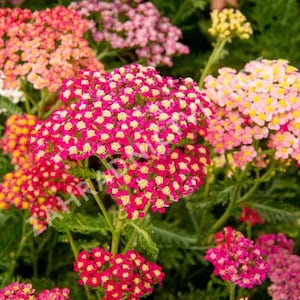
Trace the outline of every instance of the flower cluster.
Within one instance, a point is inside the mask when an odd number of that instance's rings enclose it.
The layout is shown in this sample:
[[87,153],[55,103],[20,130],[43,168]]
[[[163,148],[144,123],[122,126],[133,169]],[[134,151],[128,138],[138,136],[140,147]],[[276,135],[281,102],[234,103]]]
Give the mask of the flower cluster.
[[263,224],[264,222],[264,220],[260,217],[258,213],[255,209],[247,207],[242,207],[242,213],[238,220],[239,222],[243,222],[252,226],[256,225],[257,224]]
[[285,60],[263,60],[249,62],[242,71],[238,72],[230,68],[220,68],[218,77],[209,76],[205,77],[205,86],[207,94],[214,101],[216,113],[209,122],[207,139],[214,147],[215,153],[223,153],[228,150],[235,150],[234,157],[236,165],[241,168],[247,163],[255,160],[261,149],[253,146],[259,141],[267,139],[267,147],[274,150],[276,159],[285,160],[291,158],[300,163],[300,102],[299,97],[300,73]]
[[42,160],[51,160],[57,163],[67,159],[82,160],[91,156],[98,156],[102,162],[106,160],[110,165],[104,173],[107,185],[107,191],[116,199],[118,203],[126,208],[129,217],[140,217],[147,203],[151,202],[152,210],[163,212],[170,202],[178,200],[180,196],[185,196],[191,193],[201,184],[205,174],[204,167],[209,163],[208,150],[200,144],[195,144],[200,134],[204,134],[206,118],[211,115],[210,104],[191,79],[162,78],[155,69],[134,64],[113,71],[102,75],[98,72],[84,71],[79,79],[67,81],[62,88],[61,100],[66,103],[66,108],[55,111],[47,120],[39,122],[35,129],[37,134],[32,137],[32,143],[38,157]]
[[139,59],[145,59],[147,64],[154,66],[160,64],[172,66],[172,56],[176,54],[187,54],[189,51],[188,47],[177,41],[181,38],[181,31],[170,23],[169,19],[165,17],[161,17],[159,12],[155,6],[150,2],[130,1],[114,0],[109,2],[94,0],[92,1],[85,0],[77,2],[72,2],[69,7],[77,11],[83,16],[89,18],[96,14],[98,19],[91,22],[92,37],[97,42],[108,43],[114,49],[134,50]]
[[294,244],[294,240],[288,239],[283,233],[276,234],[266,234],[259,236],[257,243],[262,249],[267,258],[270,268],[268,275],[272,283],[267,290],[273,300],[280,300],[284,299],[297,300],[300,298],[300,283],[299,279],[300,269],[300,257],[296,255],[292,254]]
[[23,283],[14,282],[9,285],[5,287],[0,290],[0,300],[13,300],[17,299],[28,300],[68,300],[70,299],[69,295],[70,291],[66,288],[54,288],[50,290],[42,290],[39,294],[35,295],[35,289],[32,288],[32,283],[27,283],[25,284]]
[[124,254],[116,254],[115,256],[101,248],[93,248],[90,252],[82,251],[78,254],[77,260],[74,264],[74,270],[80,274],[80,284],[86,284],[95,288],[102,286],[106,297],[100,298],[104,300],[123,299],[125,295],[127,299],[136,300],[148,294],[152,293],[154,284],[162,284],[162,282],[164,275],[160,266],[145,260],[139,253],[133,250],[128,251]]
[[68,166],[63,166],[45,161],[36,161],[31,149],[29,142],[34,127],[37,121],[36,117],[29,115],[11,115],[6,122],[6,130],[3,138],[0,143],[5,153],[11,153],[12,157],[12,161],[18,168],[12,172],[7,174],[3,177],[3,181],[0,185],[0,208],[5,209],[12,205],[20,209],[28,209],[31,213],[30,222],[37,233],[42,232],[47,227],[49,215],[54,212],[67,210],[66,203],[57,195],[72,195],[76,197],[80,197],[83,191],[77,188],[77,184],[79,183],[79,179],[75,178],[68,174]]
[[214,269],[213,273],[220,276],[224,280],[229,281],[242,288],[251,288],[255,285],[260,285],[266,278],[269,268],[268,264],[264,262],[260,248],[255,245],[253,241],[248,239],[240,232],[235,230],[230,227],[225,227],[222,232],[218,232],[215,236],[216,247],[208,249],[204,258],[209,261],[214,265]]
[[208,30],[211,35],[218,40],[226,40],[230,43],[233,38],[237,37],[241,39],[248,39],[252,34],[252,29],[250,24],[245,17],[240,11],[235,9],[226,8],[222,10],[213,10],[211,13],[212,26]]
[[89,25],[87,21],[82,19],[79,14],[72,10],[61,6],[54,7],[56,8],[32,12],[26,9],[24,10],[18,8],[12,9],[0,9],[0,68],[5,75],[4,82],[4,88],[18,88],[20,76],[33,84],[34,88],[38,89],[47,88],[50,92],[55,92],[61,87],[63,79],[74,77],[81,68],[102,68],[102,65],[98,62],[92,49],[88,47],[88,42],[83,37],[84,32],[88,30]]

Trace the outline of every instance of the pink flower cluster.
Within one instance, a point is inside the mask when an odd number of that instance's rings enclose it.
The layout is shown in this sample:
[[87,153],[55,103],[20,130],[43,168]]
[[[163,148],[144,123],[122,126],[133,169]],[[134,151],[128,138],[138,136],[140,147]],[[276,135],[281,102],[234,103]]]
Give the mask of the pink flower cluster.
[[91,156],[97,156],[111,165],[104,173],[108,192],[114,197],[119,205],[123,205],[127,211],[129,217],[138,217],[143,215],[143,211],[147,204],[151,203],[153,211],[164,212],[166,207],[173,201],[178,201],[181,196],[185,196],[193,192],[202,182],[205,175],[205,166],[209,163],[208,150],[200,144],[195,144],[200,134],[204,134],[206,118],[211,115],[210,104],[191,79],[184,79],[162,78],[155,69],[134,64],[117,69],[110,73],[102,74],[98,72],[84,71],[79,79],[66,81],[62,89],[61,100],[66,104],[66,108],[55,111],[47,120],[39,122],[35,128],[37,135],[32,137],[32,143],[38,157],[42,160],[51,160],[57,163],[67,159],[82,160]]
[[114,49],[127,49],[134,50],[139,59],[145,59],[147,64],[154,66],[160,64],[172,66],[172,56],[176,54],[187,54],[189,51],[188,47],[177,41],[181,38],[181,31],[170,23],[169,19],[165,17],[161,17],[160,13],[154,5],[150,2],[145,2],[130,0],[129,1],[115,0],[109,2],[94,0],[92,1],[85,0],[77,2],[72,2],[69,7],[77,11],[84,17],[90,18],[96,14],[96,20],[91,22],[91,30],[93,38],[96,42],[108,43]]
[[19,8],[11,9],[0,9],[0,68],[3,72],[5,76],[4,83],[4,88],[19,88],[19,77],[23,78],[33,84],[34,88],[38,89],[47,88],[50,92],[55,92],[61,87],[63,79],[74,77],[81,68],[102,68],[102,64],[98,62],[92,49],[88,46],[88,42],[84,39],[83,35],[88,29],[88,21],[81,19],[80,15],[73,10],[60,6],[54,7],[56,8],[32,12],[27,9],[23,10]]
[[67,211],[66,203],[57,195],[73,195],[79,197],[83,191],[77,188],[80,179],[75,178],[68,174],[68,166],[51,163],[48,161],[36,161],[29,144],[30,137],[37,120],[34,116],[24,115],[12,115],[7,120],[5,133],[1,143],[3,147],[4,153],[12,153],[13,157],[13,162],[18,166],[16,170],[5,175],[1,184],[0,182],[0,208],[5,209],[12,205],[20,209],[27,209],[31,212],[31,216],[30,220],[36,232],[39,233],[45,230],[47,226],[50,214],[56,211]]
[[258,213],[255,209],[248,207],[242,207],[242,213],[238,220],[239,222],[243,222],[252,226],[256,225],[257,224],[263,224],[264,222],[264,220],[260,217]]
[[237,231],[230,227],[225,227],[222,231],[217,233],[215,236],[216,247],[208,249],[204,258],[209,261],[214,265],[214,269],[213,274],[218,275],[224,280],[231,282],[242,288],[251,288],[255,285],[260,285],[266,278],[269,267],[267,263],[263,259],[261,249],[255,245],[253,241],[246,238],[241,232]]
[[124,299],[137,300],[146,295],[152,293],[154,284],[162,284],[164,274],[161,267],[144,259],[139,253],[133,250],[129,250],[124,254],[116,254],[115,256],[101,248],[93,248],[90,252],[82,251],[78,254],[77,260],[74,264],[74,270],[80,274],[80,284],[86,284],[92,287],[96,288],[101,286],[103,288],[105,295],[101,300]]
[[27,284],[22,283],[14,282],[0,290],[0,299],[3,300],[17,300],[15,299],[22,300],[68,300],[70,299],[69,295],[70,291],[66,288],[54,288],[50,290],[45,290],[41,291],[38,295],[35,295],[35,289],[33,289],[31,283],[25,283]]
[[254,160],[260,149],[253,146],[256,142],[267,139],[267,148],[275,150],[275,158],[285,160],[291,158],[300,163],[300,96],[299,92],[300,82],[300,74],[297,69],[291,66],[284,60],[264,60],[250,61],[241,72],[228,68],[220,68],[218,77],[207,76],[205,80],[205,90],[214,103],[216,111],[216,116],[209,121],[207,139],[214,147],[215,152],[220,153],[230,150],[234,150],[235,163],[240,167]]
[[293,252],[294,241],[288,238],[282,233],[276,234],[266,234],[259,236],[257,243],[262,249],[267,258],[270,268],[268,275],[272,283],[267,290],[273,300],[283,300],[287,299],[292,300],[296,300],[300,299],[300,257],[291,253]]

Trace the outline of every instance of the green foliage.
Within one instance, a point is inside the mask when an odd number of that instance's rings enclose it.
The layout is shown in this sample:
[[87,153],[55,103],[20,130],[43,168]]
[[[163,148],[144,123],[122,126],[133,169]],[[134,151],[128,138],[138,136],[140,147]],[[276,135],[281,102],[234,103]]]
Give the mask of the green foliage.
[[86,179],[90,178],[91,179],[95,179],[99,180],[103,179],[103,175],[99,172],[92,169],[87,168],[79,166],[74,166],[76,167],[71,167],[68,171],[69,174],[75,177]]
[[3,177],[5,174],[10,172],[13,171],[13,165],[12,165],[8,156],[2,153],[1,148],[0,150],[0,182],[1,182]]
[[13,103],[7,98],[1,95],[0,96],[0,109],[1,113],[7,116],[14,114],[22,114],[22,110],[18,105]]

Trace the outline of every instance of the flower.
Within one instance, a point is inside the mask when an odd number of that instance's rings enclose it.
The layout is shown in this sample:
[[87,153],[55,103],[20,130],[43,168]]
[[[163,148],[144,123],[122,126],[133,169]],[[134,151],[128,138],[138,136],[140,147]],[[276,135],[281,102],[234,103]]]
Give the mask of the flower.
[[197,143],[197,139],[205,133],[206,120],[211,114],[210,103],[200,91],[191,79],[174,79],[170,77],[162,78],[154,68],[134,64],[114,70],[110,73],[103,74],[93,71],[83,71],[79,79],[66,81],[62,88],[61,99],[65,104],[65,108],[57,110],[46,120],[38,122],[31,140],[36,156],[42,160],[50,160],[56,163],[60,163],[65,160],[82,160],[93,156],[98,157],[99,163],[106,161],[104,174],[108,193],[116,200],[118,204],[124,206],[130,218],[143,217],[144,210],[149,202],[153,211],[164,212],[171,202],[178,201],[181,196],[186,196],[194,191],[203,181],[205,174],[205,167],[209,162],[208,150],[202,145]]
[[250,24],[242,13],[237,9],[225,8],[221,10],[216,9],[212,10],[211,15],[212,25],[208,30],[211,35],[218,40],[226,40],[231,43],[232,38],[237,37],[241,39],[248,39],[252,34],[252,29]]
[[14,89],[19,88],[19,78],[22,78],[33,84],[35,89],[41,89],[46,88],[51,92],[56,92],[61,86],[64,79],[74,77],[81,68],[102,68],[102,64],[96,59],[95,54],[82,35],[88,30],[89,25],[87,21],[82,19],[75,11],[62,6],[58,6],[52,9],[48,9],[32,12],[27,9],[23,10],[19,8],[11,9],[0,9],[0,35],[1,39],[0,46],[0,68],[4,74],[4,87]]
[[159,64],[172,66],[172,56],[176,54],[187,54],[189,51],[188,47],[177,41],[181,38],[181,32],[178,28],[171,24],[168,18],[160,16],[160,13],[155,6],[151,2],[131,1],[114,0],[110,2],[93,0],[93,1],[82,0],[84,1],[72,2],[69,7],[75,10],[84,17],[89,18],[96,14],[98,19],[91,21],[90,26],[93,38],[97,43],[102,42],[110,45],[112,49],[134,50],[138,58],[146,61],[147,65],[156,66]]
[[[248,162],[257,163],[261,166],[265,165],[264,161],[267,161],[270,155],[274,155],[275,159],[282,161],[293,159],[299,164],[300,160],[300,103],[299,98],[300,74],[297,69],[289,65],[286,60],[263,60],[249,61],[241,72],[228,68],[221,68],[216,78],[210,75],[205,78],[205,91],[214,104],[215,114],[208,120],[207,139],[214,148],[214,152],[222,154],[227,151],[232,151],[235,163],[240,169]],[[260,152],[271,148],[275,153],[267,155]]]
[[103,288],[105,295],[104,299],[108,300],[113,299],[122,299],[125,295],[131,299],[137,299],[153,292],[153,284],[162,284],[162,282],[164,275],[160,266],[145,260],[139,253],[134,250],[130,250],[123,254],[117,254],[114,256],[109,252],[99,247],[91,249],[90,253],[84,250],[79,253],[76,261],[74,264],[74,270],[80,274],[80,284],[86,284],[95,288],[100,286]]
[[261,249],[255,245],[253,241],[246,238],[241,232],[237,231],[230,227],[225,227],[222,232],[218,232],[215,236],[216,247],[208,249],[204,258],[209,261],[214,265],[214,269],[213,274],[218,275],[224,280],[231,282],[242,288],[251,288],[255,285],[260,285],[266,278],[269,267],[267,263],[263,259]]
[[263,224],[264,222],[265,221],[261,218],[256,210],[248,207],[242,207],[242,214],[239,218],[238,221],[240,222],[244,222],[250,225],[251,226],[253,226],[257,224]]

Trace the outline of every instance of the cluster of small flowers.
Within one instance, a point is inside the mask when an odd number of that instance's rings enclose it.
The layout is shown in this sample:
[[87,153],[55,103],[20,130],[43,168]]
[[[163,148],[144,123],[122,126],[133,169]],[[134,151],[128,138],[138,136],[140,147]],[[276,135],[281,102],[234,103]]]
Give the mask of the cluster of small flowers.
[[238,220],[239,222],[243,222],[248,224],[252,226],[254,226],[257,224],[263,224],[264,222],[264,220],[263,220],[255,209],[248,207],[242,207],[242,213]]
[[19,88],[19,77],[24,78],[31,83],[37,89],[47,88],[50,92],[55,92],[61,87],[63,79],[74,77],[81,68],[102,68],[102,64],[96,59],[94,51],[88,46],[88,42],[83,37],[84,32],[88,30],[89,25],[87,21],[82,19],[79,14],[72,10],[61,6],[54,7],[56,8],[32,12],[27,9],[23,10],[19,8],[11,9],[0,9],[0,68],[3,72],[5,76],[4,81],[4,88]]
[[260,285],[266,278],[269,267],[267,263],[263,259],[260,248],[255,245],[253,241],[246,238],[241,232],[237,231],[230,227],[225,227],[222,232],[218,232],[215,236],[216,247],[208,249],[204,258],[209,261],[214,265],[214,269],[213,273],[220,276],[224,280],[229,281],[242,288],[251,288],[255,285]]
[[299,99],[300,73],[285,60],[263,60],[249,62],[242,71],[238,72],[230,68],[220,68],[218,77],[209,76],[205,77],[205,92],[214,101],[216,113],[213,118],[209,121],[207,139],[214,147],[215,153],[223,153],[228,150],[236,150],[234,154],[235,162],[240,169],[248,162],[252,162],[260,150],[253,146],[254,142],[268,138],[267,147],[274,150],[276,159],[285,160],[291,158],[300,163],[300,103]]
[[11,115],[6,122],[6,130],[1,143],[4,153],[10,153],[12,156],[12,162],[16,165],[17,169],[10,173],[8,173],[3,177],[3,181],[0,185],[0,208],[5,209],[12,205],[20,209],[28,209],[31,213],[30,222],[37,233],[44,231],[47,227],[49,215],[54,212],[67,210],[65,203],[58,195],[62,195],[70,194],[79,197],[83,191],[77,188],[77,184],[79,183],[79,179],[73,177],[67,173],[68,166],[63,166],[45,161],[37,161],[31,151],[29,141],[35,125],[37,121],[36,117],[29,115]]
[[211,13],[212,26],[208,30],[211,35],[218,40],[226,40],[230,43],[233,38],[237,37],[241,39],[248,39],[252,34],[252,30],[251,25],[246,18],[239,10],[235,9],[226,8],[221,10],[213,10]]
[[39,158],[56,162],[70,159],[77,160],[82,160],[93,155],[110,161],[111,168],[105,172],[107,191],[112,194],[115,199],[126,208],[129,217],[140,217],[147,203],[151,202],[153,211],[163,212],[171,201],[177,201],[180,197],[191,193],[201,184],[205,174],[204,168],[209,162],[208,151],[204,146],[195,143],[199,134],[204,134],[206,118],[211,115],[210,104],[191,79],[162,78],[155,69],[134,64],[117,69],[110,73],[102,74],[98,72],[84,71],[79,79],[67,81],[62,87],[61,100],[66,103],[66,108],[55,111],[47,120],[39,122],[35,128],[36,135],[32,137],[32,144]]
[[296,300],[300,299],[300,282],[299,278],[300,270],[300,257],[291,253],[293,252],[294,241],[288,238],[282,233],[276,234],[267,234],[259,236],[257,243],[262,249],[267,258],[270,268],[268,275],[272,283],[267,290],[273,300],[284,300],[282,299]]
[[18,299],[27,300],[68,300],[70,299],[69,295],[70,293],[69,289],[65,288],[54,288],[50,290],[45,290],[41,291],[38,295],[35,295],[35,289],[32,288],[32,283],[27,283],[25,284],[23,283],[14,282],[9,285],[5,287],[0,290],[0,300],[14,300]]
[[[8,98],[12,103],[16,104],[25,100],[24,93],[21,91],[17,89],[5,89],[3,79],[4,79],[4,75],[1,71],[0,74],[0,96],[2,96]],[[6,112],[6,110],[2,108],[0,108],[0,114]]]
[[[165,17],[161,17],[160,13],[154,5],[150,2],[137,3],[141,1],[132,0],[130,1],[114,0],[109,2],[96,0],[90,1],[85,0],[77,2],[72,2],[69,7],[77,11],[83,16],[89,18],[97,13],[97,21],[91,21],[91,30],[93,39],[97,42],[103,42],[107,43],[114,49],[135,49],[136,56],[140,59],[146,59],[147,65],[155,66],[159,64],[172,66],[172,56],[176,54],[187,54],[189,51],[188,47],[177,41],[181,38],[181,31],[170,23],[169,19]],[[100,27],[102,31],[98,31]]]
[[161,267],[144,259],[139,253],[133,250],[129,250],[124,254],[116,254],[115,256],[101,248],[93,248],[90,252],[82,251],[78,254],[77,260],[74,264],[74,270],[80,274],[80,284],[86,284],[92,287],[96,288],[101,286],[105,293],[105,297],[101,298],[102,300],[123,299],[126,295],[126,299],[137,300],[146,295],[152,293],[154,284],[162,284],[164,274]]

